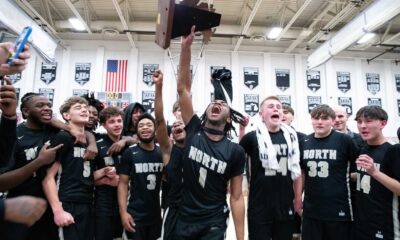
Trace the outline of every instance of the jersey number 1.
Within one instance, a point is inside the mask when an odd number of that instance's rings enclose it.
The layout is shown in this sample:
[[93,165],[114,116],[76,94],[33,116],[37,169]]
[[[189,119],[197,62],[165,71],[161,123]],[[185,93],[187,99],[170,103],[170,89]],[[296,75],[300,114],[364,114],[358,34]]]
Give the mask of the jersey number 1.
[[206,179],[207,175],[207,170],[205,168],[201,167],[200,166],[199,175],[199,182],[202,187],[205,188]]

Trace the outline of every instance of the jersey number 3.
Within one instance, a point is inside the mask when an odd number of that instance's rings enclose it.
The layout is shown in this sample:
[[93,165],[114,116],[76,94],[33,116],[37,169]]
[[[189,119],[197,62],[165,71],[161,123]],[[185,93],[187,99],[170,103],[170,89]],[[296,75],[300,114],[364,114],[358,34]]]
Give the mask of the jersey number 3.
[[147,176],[147,182],[148,180],[147,189],[150,190],[154,190],[156,187],[156,175],[152,174],[151,174]]
[[308,168],[309,166],[308,176],[310,177],[314,177],[319,176],[317,177],[325,178],[329,176],[329,166],[328,162],[324,161],[318,161],[320,162],[312,161],[308,161],[307,164]]

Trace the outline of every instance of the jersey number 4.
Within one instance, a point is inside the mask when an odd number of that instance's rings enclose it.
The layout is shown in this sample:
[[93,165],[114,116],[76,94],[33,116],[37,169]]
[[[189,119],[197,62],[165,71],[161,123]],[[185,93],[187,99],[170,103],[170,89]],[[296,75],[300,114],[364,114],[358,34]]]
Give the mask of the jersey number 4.
[[314,177],[319,176],[317,177],[325,178],[329,176],[329,166],[328,162],[324,161],[318,161],[320,162],[312,161],[308,161],[307,164],[308,168],[309,166],[308,176],[310,177]]
[[362,190],[365,194],[369,194],[370,190],[370,181],[371,177],[368,175],[363,175],[362,178],[360,173],[356,173],[357,179],[357,185],[356,187],[357,191],[361,191]]

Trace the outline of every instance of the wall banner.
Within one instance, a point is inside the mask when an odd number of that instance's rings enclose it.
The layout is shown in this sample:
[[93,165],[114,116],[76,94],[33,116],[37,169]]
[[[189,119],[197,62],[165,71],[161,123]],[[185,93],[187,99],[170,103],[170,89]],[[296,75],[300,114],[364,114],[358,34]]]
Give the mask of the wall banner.
[[376,93],[380,91],[380,78],[379,74],[375,73],[366,73],[367,90],[373,94],[375,95]]
[[320,77],[320,71],[316,71],[308,70],[306,71],[307,79],[307,86],[311,91],[315,93],[315,92],[319,90],[321,86]]
[[313,109],[315,107],[321,104],[321,96],[307,96],[307,103],[308,107],[308,111],[310,114]]
[[131,93],[123,92],[122,93],[118,92],[98,92],[97,95],[97,99],[103,103],[104,103],[105,107],[108,106],[114,106],[123,109],[131,103]]
[[396,89],[399,93],[400,91],[400,74],[395,74],[394,77],[395,75],[395,81]]
[[282,103],[282,105],[291,106],[291,96],[289,95],[277,95],[278,99],[279,98]]
[[338,105],[342,106],[346,108],[346,111],[348,115],[352,115],[353,111],[352,113],[352,98],[350,97],[338,97]]
[[350,72],[337,72],[337,83],[338,89],[344,93],[345,93],[351,89],[350,74]]
[[251,116],[255,116],[259,111],[259,95],[257,94],[244,94],[244,106],[245,112]]
[[151,113],[154,112],[155,93],[155,92],[156,91],[142,91],[142,104],[145,109],[145,110],[147,113]]
[[368,98],[368,105],[371,106],[378,106],[382,107],[382,103],[381,98]]
[[44,83],[48,85],[53,82],[56,78],[56,74],[57,64],[47,64],[42,62],[41,72],[41,76],[40,78]]
[[276,81],[276,85],[281,91],[285,91],[286,89],[290,88],[290,70],[288,69],[275,69]]
[[53,105],[54,95],[54,88],[39,88],[39,94],[43,95],[44,97],[48,98],[52,105]]
[[250,89],[252,89],[258,86],[258,78],[259,72],[258,68],[252,67],[244,67],[244,84]]
[[8,76],[12,84],[13,85],[21,79],[21,73],[15,73],[17,74],[10,75]]
[[143,64],[143,82],[150,87],[154,84],[154,83],[152,79],[152,75],[156,69],[157,70],[159,68],[159,64]]
[[73,96],[82,96],[89,95],[89,90],[87,89],[73,89]]
[[90,79],[91,63],[76,63],[75,66],[75,81],[82,86],[87,83]]

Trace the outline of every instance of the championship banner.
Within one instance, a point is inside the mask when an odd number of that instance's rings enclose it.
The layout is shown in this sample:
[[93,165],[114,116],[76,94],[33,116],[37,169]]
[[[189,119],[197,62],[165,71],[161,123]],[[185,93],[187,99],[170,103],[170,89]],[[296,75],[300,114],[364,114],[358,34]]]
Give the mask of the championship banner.
[[244,94],[244,106],[245,112],[251,116],[255,116],[259,111],[259,95],[257,94]]
[[351,89],[350,76],[350,72],[337,72],[337,83],[338,89],[344,93],[345,93]]
[[250,89],[252,89],[258,86],[258,77],[259,71],[258,73],[258,68],[252,67],[244,67],[244,84]]
[[397,99],[398,113],[399,117],[400,115],[400,99]]
[[350,97],[338,97],[338,105],[342,106],[342,107],[346,108],[346,112],[348,115],[352,115],[353,111],[352,113],[352,98]]
[[395,75],[395,81],[396,89],[399,93],[400,91],[400,74],[395,74],[394,77]]
[[320,79],[320,71],[316,71],[308,70],[306,71],[307,79],[307,87],[313,92],[315,92],[319,90],[321,86]]
[[41,71],[41,75],[40,79],[46,84],[48,85],[53,82],[56,78],[56,75],[57,63],[53,64],[47,64],[42,62]]
[[277,88],[278,88],[282,91],[284,91],[290,87],[290,70],[288,69],[275,69],[276,80],[276,84]]
[[83,96],[87,95],[88,97],[89,93],[89,90],[87,89],[73,89],[73,96]]
[[155,95],[155,91],[142,91],[142,104],[144,108],[147,113],[153,113],[154,111]]
[[21,79],[21,73],[15,73],[17,74],[9,75],[8,76],[12,84],[13,85]]
[[39,94],[43,95],[44,97],[48,98],[48,99],[53,106],[54,94],[54,89],[52,88],[39,88]]
[[75,81],[82,86],[87,83],[90,79],[91,63],[76,63],[75,66]]
[[321,96],[307,96],[308,111],[310,114],[314,107],[315,107],[321,104],[322,100]]
[[217,70],[222,69],[226,69],[226,67],[224,66],[210,66],[210,77],[214,71]]
[[122,93],[118,92],[98,92],[97,95],[97,99],[103,103],[106,105],[104,106],[114,106],[123,109],[131,103],[131,93],[123,92]]
[[159,68],[159,64],[143,64],[143,82],[150,87],[154,84],[152,77],[153,73]]
[[291,96],[289,95],[277,95],[278,99],[281,101],[282,105],[291,106]]
[[380,91],[380,78],[379,74],[375,73],[366,73],[367,90],[373,94],[375,95],[376,93]]
[[378,106],[382,107],[382,103],[381,98],[368,98],[368,105],[371,106]]

